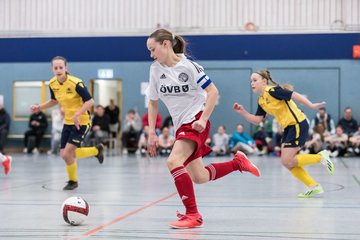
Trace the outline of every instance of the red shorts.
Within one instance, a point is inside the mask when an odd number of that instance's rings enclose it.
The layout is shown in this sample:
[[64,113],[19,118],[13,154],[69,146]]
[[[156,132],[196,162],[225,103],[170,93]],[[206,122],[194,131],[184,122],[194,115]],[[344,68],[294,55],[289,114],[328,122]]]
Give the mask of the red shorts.
[[190,157],[184,162],[184,166],[185,166],[190,162],[195,159],[206,156],[207,155],[212,151],[210,147],[205,144],[207,138],[208,138],[210,130],[210,121],[207,121],[206,126],[203,132],[200,133],[192,128],[192,123],[200,118],[202,112],[200,112],[195,116],[195,120],[193,122],[181,125],[179,129],[176,132],[176,140],[183,139],[188,139],[193,141],[197,143],[197,147]]

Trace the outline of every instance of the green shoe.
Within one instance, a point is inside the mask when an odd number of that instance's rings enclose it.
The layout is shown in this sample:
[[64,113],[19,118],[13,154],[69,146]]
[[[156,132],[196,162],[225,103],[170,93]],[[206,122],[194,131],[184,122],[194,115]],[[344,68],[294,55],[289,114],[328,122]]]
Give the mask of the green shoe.
[[307,191],[305,193],[301,193],[296,196],[299,198],[309,198],[313,196],[318,194],[322,194],[324,191],[321,185],[319,183],[317,186],[313,187],[309,187]]
[[329,152],[327,150],[323,150],[318,153],[318,155],[319,153],[322,157],[320,162],[325,166],[326,166],[328,173],[329,176],[333,175],[334,171],[334,165],[332,161],[330,159]]

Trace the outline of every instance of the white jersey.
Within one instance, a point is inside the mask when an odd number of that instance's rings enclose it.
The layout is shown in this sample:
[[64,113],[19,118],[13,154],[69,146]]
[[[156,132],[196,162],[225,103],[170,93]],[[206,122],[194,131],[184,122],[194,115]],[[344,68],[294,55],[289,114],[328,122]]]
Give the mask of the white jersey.
[[157,62],[153,63],[150,68],[150,83],[147,92],[147,97],[151,100],[157,100],[160,98],[166,106],[172,118],[175,129],[175,131],[183,124],[192,122],[195,118],[196,114],[204,109],[207,94],[204,89],[212,82],[204,72],[202,67],[196,63],[189,60],[182,54],[181,59],[174,67],[170,67],[164,66]]

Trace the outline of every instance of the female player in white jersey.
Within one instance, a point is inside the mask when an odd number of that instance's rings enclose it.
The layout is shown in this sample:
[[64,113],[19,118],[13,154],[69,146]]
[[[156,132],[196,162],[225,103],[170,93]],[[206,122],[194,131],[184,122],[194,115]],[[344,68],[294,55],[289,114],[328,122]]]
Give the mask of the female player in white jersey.
[[167,165],[173,177],[180,197],[186,209],[186,214],[178,214],[179,220],[170,223],[171,228],[190,228],[201,227],[203,223],[202,217],[198,211],[194,193],[193,182],[199,184],[218,179],[234,171],[247,171],[257,176],[261,175],[256,167],[251,163],[243,153],[238,152],[231,161],[211,164],[205,167],[201,158],[212,151],[205,143],[209,134],[210,126],[209,119],[218,97],[218,91],[215,85],[204,72],[201,66],[185,57],[185,47],[186,43],[183,38],[164,29],[159,29],[152,33],[147,40],[147,47],[151,53],[151,57],[155,60],[150,69],[150,82],[147,94],[150,101],[148,106],[149,122],[149,144],[148,148],[150,156],[156,156],[158,140],[155,131],[155,123],[158,110],[158,98],[164,102],[170,113],[176,130],[176,140],[171,153],[167,161]]

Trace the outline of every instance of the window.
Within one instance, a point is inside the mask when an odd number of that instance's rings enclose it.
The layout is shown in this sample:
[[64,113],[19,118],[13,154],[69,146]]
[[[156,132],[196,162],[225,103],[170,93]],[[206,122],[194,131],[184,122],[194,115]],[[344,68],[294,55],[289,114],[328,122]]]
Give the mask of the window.
[[[28,120],[30,113],[29,107],[33,104],[42,103],[50,99],[50,93],[48,89],[49,81],[14,81],[13,86],[13,109],[14,107],[13,115],[13,119],[18,120]],[[47,110],[45,112],[46,116],[50,116],[51,111]]]

